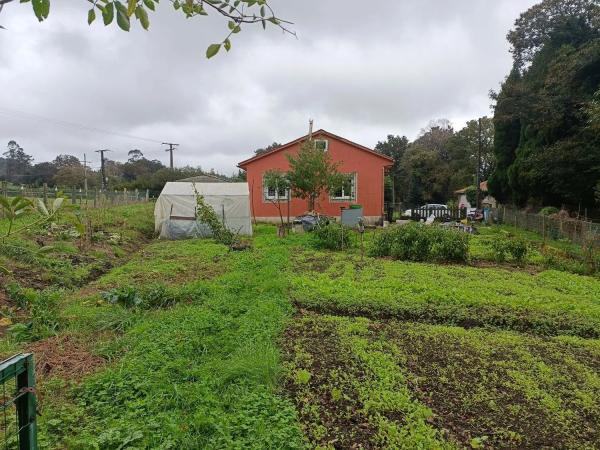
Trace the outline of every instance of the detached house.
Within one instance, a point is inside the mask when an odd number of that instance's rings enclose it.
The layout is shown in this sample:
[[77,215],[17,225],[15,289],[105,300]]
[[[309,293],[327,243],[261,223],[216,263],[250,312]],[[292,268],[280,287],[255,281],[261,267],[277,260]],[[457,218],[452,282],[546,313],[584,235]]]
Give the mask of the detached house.
[[[384,178],[386,169],[392,166],[394,160],[373,150],[321,129],[313,133],[312,137],[318,147],[327,151],[331,156],[332,161],[339,163],[338,170],[348,175],[349,183],[336,192],[323,193],[316,203],[315,209],[320,213],[336,217],[341,216],[341,208],[356,204],[362,205],[364,218],[369,223],[380,221],[384,214]],[[307,200],[292,197],[288,203],[288,193],[267,189],[263,184],[263,175],[271,169],[290,170],[286,154],[297,154],[308,135],[306,135],[269,152],[257,155],[238,164],[240,168],[246,171],[250,194],[252,215],[259,221],[279,221],[279,214],[273,201],[279,198],[283,205],[284,212],[292,218],[307,212]]]

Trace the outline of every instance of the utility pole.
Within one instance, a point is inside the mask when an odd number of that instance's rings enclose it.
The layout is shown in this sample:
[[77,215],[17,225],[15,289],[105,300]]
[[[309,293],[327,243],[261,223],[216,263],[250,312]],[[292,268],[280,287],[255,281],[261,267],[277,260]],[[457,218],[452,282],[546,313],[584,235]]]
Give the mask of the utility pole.
[[480,181],[481,183],[480,176],[481,159],[482,145],[482,120],[483,119],[479,118],[478,123],[478,153],[477,158],[476,181],[476,209],[479,210],[480,206]]
[[165,150],[166,152],[170,152],[170,168],[172,171],[174,167],[173,156],[173,152],[175,149],[179,144],[166,142],[163,142],[162,145],[168,145],[169,147],[170,148]]
[[86,155],[84,152],[84,188],[86,200],[87,203],[88,189],[87,168],[87,162]]
[[102,176],[101,184],[101,188],[103,191],[107,189],[108,185],[108,181],[105,174],[105,164],[104,153],[109,151],[111,151],[107,149],[103,149],[101,150],[97,150],[94,152],[100,153],[101,159],[101,178]]

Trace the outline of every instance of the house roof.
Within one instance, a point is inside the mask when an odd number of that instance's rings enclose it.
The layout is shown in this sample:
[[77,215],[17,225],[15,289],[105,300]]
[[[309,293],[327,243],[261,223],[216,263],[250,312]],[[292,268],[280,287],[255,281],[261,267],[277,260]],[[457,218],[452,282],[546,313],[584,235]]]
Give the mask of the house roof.
[[160,194],[161,197],[168,196],[196,196],[196,191],[203,196],[248,196],[249,192],[248,182],[216,182],[200,183],[175,181],[177,182],[167,182]]
[[[488,189],[487,181],[484,181],[480,182],[480,190],[487,193]],[[464,187],[464,188],[454,191],[455,194],[462,194],[466,192],[469,187]]]
[[[391,164],[394,162],[393,158],[389,157],[369,148],[334,134],[322,129],[320,129],[313,133],[313,137],[317,137],[326,136],[340,141],[350,145],[360,150],[370,153],[387,161]],[[307,139],[308,138],[308,134],[267,152],[256,155],[239,163],[238,162],[238,167],[244,169],[248,164],[277,152],[281,151]]]
[[200,175],[182,179],[174,181],[177,182],[187,182],[208,183],[214,183],[229,182],[229,181],[217,176],[208,174],[203,174],[205,175]]

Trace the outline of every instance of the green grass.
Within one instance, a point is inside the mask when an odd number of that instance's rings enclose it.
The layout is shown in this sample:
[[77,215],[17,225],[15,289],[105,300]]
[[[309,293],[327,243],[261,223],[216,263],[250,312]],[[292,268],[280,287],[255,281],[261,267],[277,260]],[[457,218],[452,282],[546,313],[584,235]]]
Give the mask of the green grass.
[[[189,263],[198,262],[197,280],[187,283],[188,300],[172,308],[149,311],[138,311],[98,302],[97,296],[71,302],[63,314],[69,319],[67,331],[94,335],[108,324],[122,324],[118,319],[125,318],[125,325],[116,328],[119,332],[111,344],[94,350],[110,356],[114,362],[105,369],[87,378],[79,387],[70,389],[65,399],[47,403],[41,425],[42,441],[53,447],[82,448],[114,448],[126,441],[138,448],[301,448],[303,443],[292,404],[277,390],[281,368],[276,340],[293,310],[285,295],[286,283],[280,275],[290,257],[288,245],[270,233],[258,235],[253,251],[225,253],[225,248],[207,240],[200,241],[158,242],[147,247],[143,254],[159,255],[167,261],[184,255]],[[138,279],[135,272],[144,274],[147,268],[134,259],[120,270],[100,278],[99,285]],[[218,255],[223,274],[203,280],[203,262]],[[156,281],[169,282],[169,271],[159,271],[151,275]],[[158,266],[162,259],[152,258]],[[140,282],[148,281],[145,274]]]
[[[600,337],[600,280],[561,271],[527,267],[420,264],[360,256],[360,247],[347,252],[318,251],[311,235],[299,234],[277,239],[274,226],[257,226],[252,249],[235,253],[211,240],[145,241],[152,228],[150,207],[98,212],[106,234],[119,234],[121,244],[112,245],[113,262],[119,264],[78,290],[64,291],[58,310],[59,336],[71,336],[81,344],[75,357],[102,356],[102,365],[77,377],[41,375],[38,390],[43,400],[40,421],[41,448],[163,448],[320,448],[441,448],[469,447],[540,448],[594,448],[600,438],[596,425],[600,419],[600,341],[591,338]],[[101,292],[128,287],[146,297],[157,294],[170,301],[125,307],[102,298]],[[0,352],[21,351],[29,345],[5,338],[0,341]],[[76,241],[61,241],[61,265],[78,248]],[[87,257],[103,260],[105,246],[87,249]],[[27,262],[25,254],[17,263],[38,271],[38,260]],[[373,234],[368,232],[365,240],[368,246]]]

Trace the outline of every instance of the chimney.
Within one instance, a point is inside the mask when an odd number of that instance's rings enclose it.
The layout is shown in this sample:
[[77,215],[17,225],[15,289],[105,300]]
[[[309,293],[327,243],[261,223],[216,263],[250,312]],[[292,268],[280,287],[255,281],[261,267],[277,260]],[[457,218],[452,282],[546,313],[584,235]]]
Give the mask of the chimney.
[[313,130],[313,118],[309,119],[309,132],[308,136],[309,140],[312,140]]

